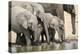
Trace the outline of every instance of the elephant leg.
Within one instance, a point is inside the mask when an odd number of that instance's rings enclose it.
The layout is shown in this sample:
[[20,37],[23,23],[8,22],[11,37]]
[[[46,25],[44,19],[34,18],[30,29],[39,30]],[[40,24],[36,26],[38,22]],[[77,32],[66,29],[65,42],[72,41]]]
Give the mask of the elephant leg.
[[63,43],[64,40],[64,36],[62,34],[61,39]]
[[52,35],[51,28],[48,28],[49,32],[50,41],[52,41]]
[[45,34],[41,33],[41,41],[43,44],[44,40],[44,35]]
[[26,36],[25,35],[26,38],[26,42],[27,46],[31,45],[31,40]]
[[56,32],[55,29],[52,29],[52,42],[55,41],[54,37]]
[[[41,41],[43,44],[46,40],[47,43],[47,37],[44,29],[41,33]],[[44,39],[44,37],[45,37],[45,38]]]
[[41,42],[44,42],[44,36],[42,35],[41,34],[42,38]]
[[37,37],[37,42],[39,45],[40,41],[40,32]]
[[30,30],[29,29],[30,37],[31,42],[35,41],[34,40],[34,32]]
[[58,26],[56,26],[55,29],[58,33],[58,35],[59,39],[56,41],[61,42],[62,42],[61,37],[61,35],[60,30]]
[[54,38],[55,34],[55,29],[51,28],[49,28],[49,31],[50,41],[54,42],[55,40]]
[[36,42],[37,40],[37,34],[38,33],[34,32],[33,37],[34,38],[33,42]]
[[27,46],[31,45],[30,35],[29,31],[27,31],[23,34],[25,35],[26,43]]
[[62,27],[59,27],[60,34],[62,42],[63,41],[65,41],[64,29],[63,25]]
[[63,30],[62,37],[62,41],[65,41],[65,34]]
[[21,33],[17,33],[16,44],[21,44]]
[[64,31],[60,30],[61,34],[61,40],[64,41],[65,41]]
[[22,34],[21,39],[21,45],[26,45],[26,41],[25,36],[26,35]]
[[31,40],[33,43],[34,39],[34,36],[32,34],[31,36]]

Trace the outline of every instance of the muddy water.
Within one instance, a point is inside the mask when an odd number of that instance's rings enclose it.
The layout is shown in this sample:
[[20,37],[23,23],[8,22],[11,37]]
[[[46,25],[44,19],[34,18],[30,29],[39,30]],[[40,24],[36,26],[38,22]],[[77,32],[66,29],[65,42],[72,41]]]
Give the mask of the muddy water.
[[53,42],[55,43],[51,43],[49,46],[47,43],[43,43],[42,45],[38,46],[21,46],[23,47],[15,46],[15,44],[12,48],[11,46],[12,53],[21,52],[28,52],[41,51],[51,51],[49,50],[53,51],[58,50],[63,50],[76,49],[78,48],[78,42],[76,41],[71,41],[69,42],[57,43]]

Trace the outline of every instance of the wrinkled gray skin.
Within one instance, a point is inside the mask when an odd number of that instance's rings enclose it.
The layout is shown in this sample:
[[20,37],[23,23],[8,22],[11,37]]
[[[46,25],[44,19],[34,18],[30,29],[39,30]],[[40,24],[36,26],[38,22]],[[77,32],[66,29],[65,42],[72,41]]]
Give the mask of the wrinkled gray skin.
[[[60,41],[61,43],[63,34],[59,33],[61,32],[62,29],[63,31],[63,21],[57,17],[52,15],[53,14],[47,13],[41,13],[37,16],[41,19],[41,21],[45,22],[46,26],[47,24],[48,29],[49,27],[55,29],[56,32],[57,30],[59,39],[58,41]],[[61,27],[61,31],[60,29]],[[53,37],[53,39],[54,39],[54,38]]]
[[29,3],[30,2],[26,2],[16,1],[12,1],[12,7],[19,6],[31,12],[32,13],[33,12],[32,7]]
[[23,33],[26,39],[27,45],[30,45],[31,43],[30,36],[28,28],[33,31],[34,31],[34,43],[37,39],[37,26],[38,22],[36,16],[35,16],[30,12],[19,6],[14,6],[16,7],[12,7],[11,10],[12,11],[11,14],[11,30],[17,33],[18,34],[20,34],[16,36],[22,35],[19,33]]
[[[32,14],[37,16],[39,13],[44,13],[45,12],[44,9],[41,4],[38,4],[38,3],[33,3],[33,2],[31,2],[29,3],[29,2],[17,2],[17,1],[14,1],[12,2],[12,7],[19,6],[31,12]],[[39,36],[39,33],[40,31],[37,31],[38,32],[38,36],[37,37]],[[34,37],[33,38],[35,40]],[[39,29],[39,28],[38,28]],[[38,38],[37,39],[38,39]],[[33,40],[32,41],[33,41]]]

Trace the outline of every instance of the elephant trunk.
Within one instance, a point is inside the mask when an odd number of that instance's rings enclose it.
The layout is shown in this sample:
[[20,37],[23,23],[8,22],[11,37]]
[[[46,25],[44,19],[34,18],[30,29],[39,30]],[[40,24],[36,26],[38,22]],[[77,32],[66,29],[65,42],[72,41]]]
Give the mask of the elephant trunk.
[[32,29],[34,32],[33,34],[34,38],[33,42],[36,42],[38,37],[38,28],[36,24],[33,24]]
[[37,40],[37,35],[38,37],[37,30],[38,29],[35,29],[34,34],[34,42],[38,41]]

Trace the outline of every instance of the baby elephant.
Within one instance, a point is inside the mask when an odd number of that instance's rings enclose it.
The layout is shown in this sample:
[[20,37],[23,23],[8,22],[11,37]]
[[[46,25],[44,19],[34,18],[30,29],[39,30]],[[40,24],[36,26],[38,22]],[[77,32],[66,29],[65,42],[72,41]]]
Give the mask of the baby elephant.
[[[38,38],[39,42],[43,43],[47,41],[47,36],[45,31],[44,22],[42,21],[41,20],[39,17],[37,17],[38,21],[38,36],[39,34]],[[50,41],[54,42],[52,41],[54,41],[55,29],[49,27],[49,28],[46,29],[49,31],[47,31],[49,34]],[[40,39],[40,37],[41,37],[41,38]],[[45,37],[45,38],[44,39],[44,37]]]
[[[49,35],[49,39],[50,38],[54,39],[53,35],[51,34],[55,33],[56,30],[58,33],[58,37],[60,38],[56,41],[62,42],[63,40],[63,31],[62,33],[60,32],[64,30],[63,27],[63,21],[57,17],[52,15],[51,13],[41,13],[38,15],[38,19],[39,17],[43,23],[45,23],[46,26],[48,30]],[[51,31],[53,28],[53,32]],[[50,41],[52,39],[48,40]],[[48,38],[48,37],[47,36],[47,38]]]

